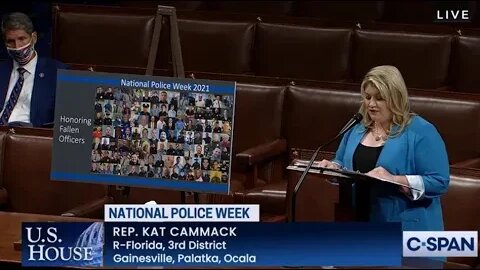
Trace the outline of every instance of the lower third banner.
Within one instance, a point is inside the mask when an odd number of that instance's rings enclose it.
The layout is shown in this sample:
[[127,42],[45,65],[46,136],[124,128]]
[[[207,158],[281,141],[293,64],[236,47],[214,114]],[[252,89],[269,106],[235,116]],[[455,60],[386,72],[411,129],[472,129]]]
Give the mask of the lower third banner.
[[400,224],[394,223],[377,224],[367,223],[234,223],[230,222],[200,223],[107,222],[103,223],[23,223],[23,244],[22,261],[24,266],[50,266],[55,265],[123,267],[176,266],[349,266],[401,266],[402,252],[402,233]]

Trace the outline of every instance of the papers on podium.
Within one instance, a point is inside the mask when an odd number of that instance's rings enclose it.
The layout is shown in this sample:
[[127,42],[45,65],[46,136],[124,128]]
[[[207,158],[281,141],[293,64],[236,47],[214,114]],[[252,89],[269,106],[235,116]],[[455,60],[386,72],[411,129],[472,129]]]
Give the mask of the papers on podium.
[[[328,168],[319,166],[320,161],[315,161],[311,168],[310,167],[309,173],[323,174],[336,177],[350,179],[355,180],[378,181],[386,182],[395,185],[408,188],[414,190],[421,191],[417,189],[404,184],[400,183],[390,180],[378,177],[374,177],[358,172],[349,170],[341,169]],[[288,170],[291,170],[303,172],[308,165],[309,161],[303,160],[296,160],[293,164],[287,167]]]

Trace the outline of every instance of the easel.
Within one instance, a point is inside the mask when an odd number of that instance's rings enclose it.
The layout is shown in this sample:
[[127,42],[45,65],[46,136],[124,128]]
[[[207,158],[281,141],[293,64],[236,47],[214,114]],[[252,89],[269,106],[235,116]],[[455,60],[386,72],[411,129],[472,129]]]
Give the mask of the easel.
[[[150,46],[148,61],[145,75],[153,76],[155,65],[159,46],[162,29],[162,25],[166,19],[168,20],[170,28],[170,40],[172,64],[172,70],[173,72],[172,77],[185,78],[185,75],[179,35],[176,11],[174,7],[158,5],[156,13],[154,29]],[[130,187],[122,186],[117,186],[116,189],[122,191],[122,196],[128,197],[130,193]],[[187,192],[181,190],[181,203],[186,205]],[[194,203],[197,204],[200,202],[199,194],[194,191]],[[109,188],[108,195],[112,194],[112,188],[110,185]]]

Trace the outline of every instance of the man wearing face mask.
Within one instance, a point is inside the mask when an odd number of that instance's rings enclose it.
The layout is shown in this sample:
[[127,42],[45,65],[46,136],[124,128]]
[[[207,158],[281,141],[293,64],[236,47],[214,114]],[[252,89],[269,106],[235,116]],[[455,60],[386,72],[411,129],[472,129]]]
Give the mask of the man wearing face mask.
[[0,125],[6,125],[16,123],[21,123],[24,125],[39,127],[46,126],[53,122],[54,118],[55,95],[56,89],[57,69],[65,69],[66,65],[55,60],[48,58],[40,57],[35,50],[34,47],[37,40],[37,34],[34,30],[32,22],[28,16],[22,13],[12,13],[4,16],[2,19],[1,29],[5,45],[8,53],[12,59],[0,63]]

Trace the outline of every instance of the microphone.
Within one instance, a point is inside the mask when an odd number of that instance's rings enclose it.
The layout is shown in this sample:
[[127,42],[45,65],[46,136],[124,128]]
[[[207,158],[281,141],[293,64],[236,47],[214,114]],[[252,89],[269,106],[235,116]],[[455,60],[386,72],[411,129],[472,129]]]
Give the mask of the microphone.
[[345,125],[337,135],[325,144],[319,146],[314,153],[296,185],[292,194],[291,211],[291,222],[295,222],[296,198],[298,192],[308,172],[311,168],[320,150],[329,145],[341,136],[342,136],[349,130],[363,119],[362,114],[356,113]]
[[[345,125],[342,129],[337,136],[340,136],[347,132],[348,130],[358,123],[363,119],[363,117],[360,113],[356,113]],[[336,139],[336,138],[337,137],[333,138]]]

